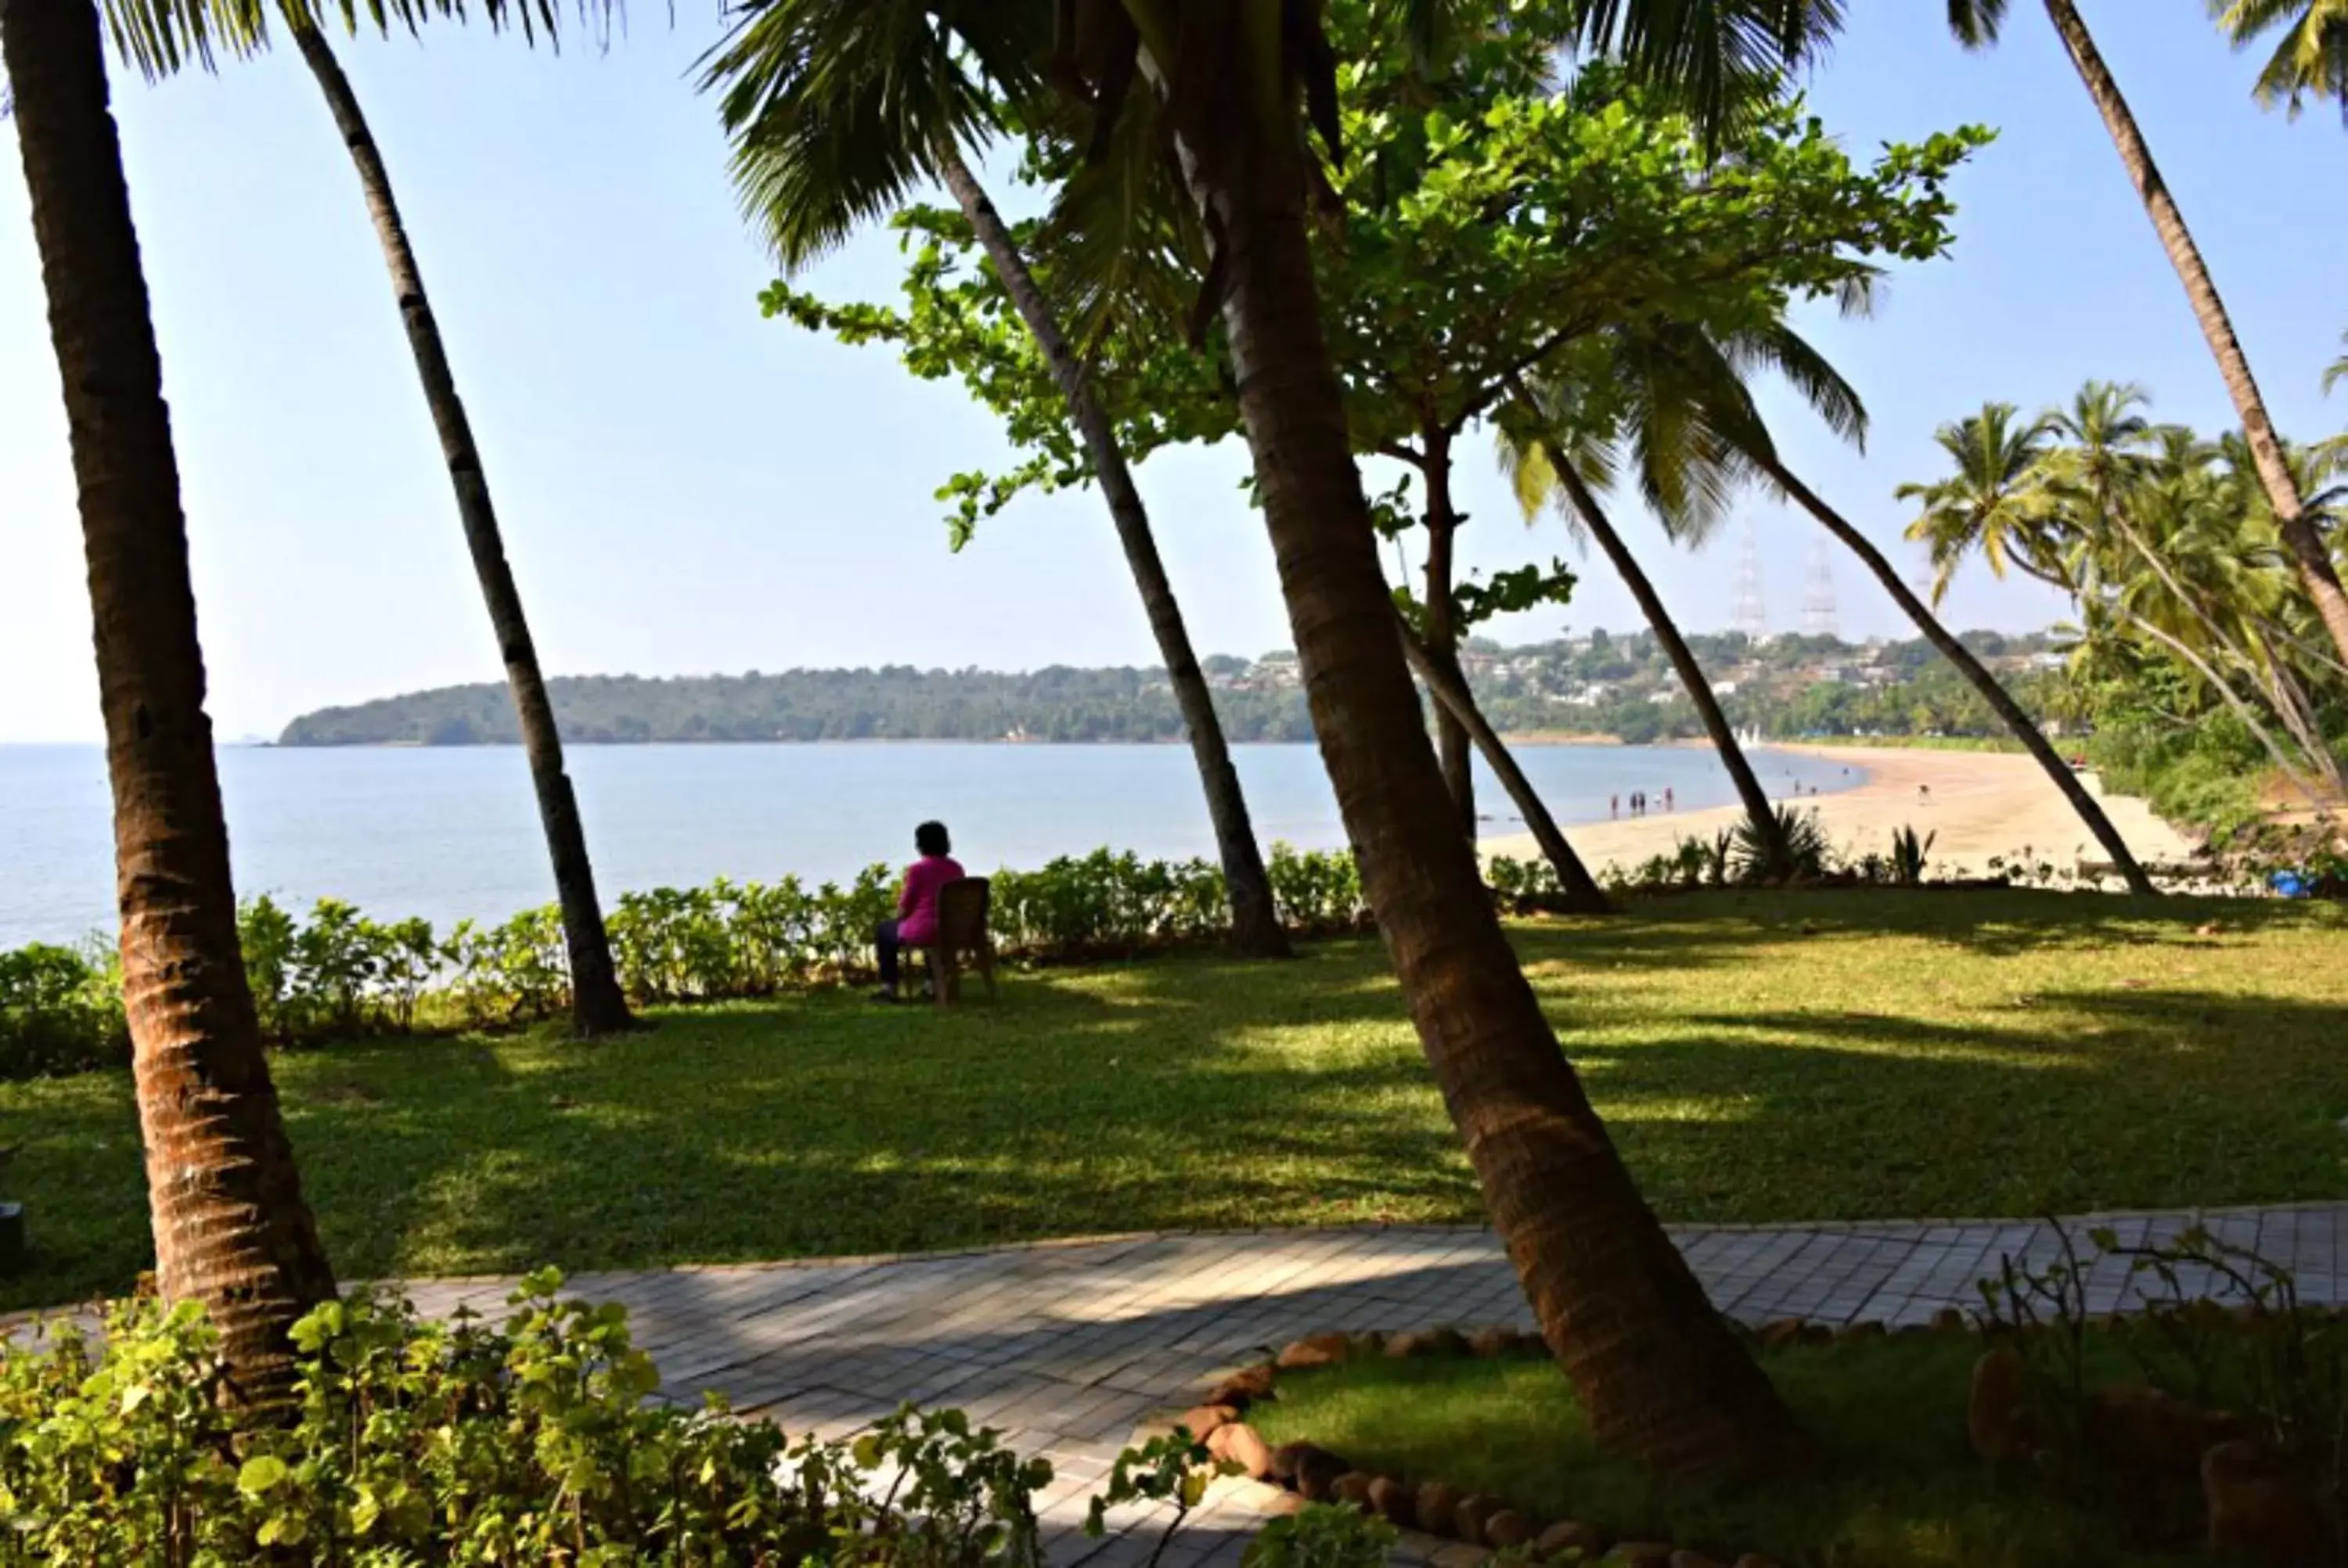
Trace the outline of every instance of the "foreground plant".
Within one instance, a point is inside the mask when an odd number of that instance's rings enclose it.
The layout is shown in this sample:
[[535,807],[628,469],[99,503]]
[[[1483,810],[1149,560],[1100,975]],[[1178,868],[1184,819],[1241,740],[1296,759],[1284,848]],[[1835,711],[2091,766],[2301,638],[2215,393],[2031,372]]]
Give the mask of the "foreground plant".
[[12,1439],[0,1451],[0,1560],[60,1563],[155,1563],[175,1568],[226,1568],[256,1561],[463,1565],[469,1568],[554,1563],[686,1565],[834,1563],[936,1568],[1031,1568],[1042,1560],[1033,1499],[1053,1475],[1048,1462],[1022,1457],[954,1411],[901,1410],[850,1441],[793,1440],[770,1422],[736,1419],[715,1396],[697,1412],[651,1400],[659,1373],[632,1339],[623,1308],[562,1298],[557,1272],[529,1276],[496,1325],[462,1312],[449,1323],[421,1320],[407,1302],[365,1292],[321,1305],[294,1325],[296,1407],[280,1425],[257,1427],[221,1402],[222,1348],[198,1304],[126,1303],[112,1312],[102,1348],[61,1327],[50,1349],[0,1359],[0,1417]]

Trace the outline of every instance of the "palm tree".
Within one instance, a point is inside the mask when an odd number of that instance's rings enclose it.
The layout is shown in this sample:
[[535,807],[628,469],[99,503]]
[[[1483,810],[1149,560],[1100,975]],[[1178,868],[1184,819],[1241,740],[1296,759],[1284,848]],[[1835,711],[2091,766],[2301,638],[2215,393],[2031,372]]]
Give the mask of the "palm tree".
[[[962,154],[962,140],[982,141],[994,131],[999,94],[1032,96],[1033,83],[1014,31],[994,48],[991,71],[970,74],[953,57],[953,36],[920,16],[884,5],[848,15],[819,7],[775,5],[755,14],[712,58],[704,85],[726,84],[721,109],[734,145],[733,170],[745,207],[786,266],[796,269],[829,250],[845,232],[821,193],[808,190],[808,156],[876,159],[883,171],[928,172],[947,187],[1059,388],[1102,490],[1178,702],[1206,797],[1231,907],[1234,946],[1252,958],[1292,957],[1229,747],[1130,468],[1091,376],[1013,233]],[[767,62],[804,48],[846,61],[875,59],[882,47],[894,50],[894,77],[863,109],[877,118],[835,146],[816,149],[800,136],[803,83],[771,77]],[[893,172],[841,175],[844,185],[898,178]]]
[[[937,6],[916,0],[767,0],[737,33],[771,24],[774,45],[732,72],[733,89],[788,119],[788,188],[806,200],[794,225],[835,235],[894,206],[975,98],[932,63],[947,59],[998,84],[1025,73],[1034,28],[1061,18],[1072,23],[1047,60],[1052,76],[1089,102],[1101,158],[1125,149],[1152,161],[1169,147],[1214,249],[1200,313],[1219,313],[1321,750],[1409,1011],[1533,1310],[1601,1440],[1673,1473],[1721,1473],[1781,1463],[1797,1448],[1791,1414],[1717,1313],[1638,1192],[1525,980],[1454,816],[1405,659],[1319,309],[1306,214],[1312,157],[1299,127],[1309,117],[1335,152],[1335,62],[1312,7],[1128,0]],[[1608,0],[1589,9],[1589,41],[1619,46],[1642,67],[1683,84],[1708,121],[1824,35],[1836,6],[1783,0]],[[1408,0],[1406,21],[1430,48],[1447,34],[1448,5]],[[954,31],[960,54],[905,43],[941,24]]]
[[[2348,354],[2343,354],[2343,357],[2326,369],[2322,381],[2323,389],[2328,396],[2343,381],[2348,381]],[[2343,346],[2348,346],[2348,333],[2343,333]]]
[[597,894],[575,791],[566,771],[558,726],[493,506],[484,467],[379,149],[345,73],[314,22],[296,3],[284,9],[288,29],[326,100],[331,116],[355,165],[454,489],[457,509],[485,600],[517,716],[554,875],[572,978],[573,1024],[580,1036],[592,1038],[626,1030],[633,1023],[618,981]]
[[1952,472],[1940,481],[1900,485],[1894,497],[1922,503],[1922,510],[1907,530],[1909,539],[1927,544],[1935,572],[1931,600],[1936,607],[1945,596],[1957,568],[1977,551],[2001,580],[2010,568],[2067,594],[2074,589],[2062,561],[2063,544],[2056,507],[2044,487],[2041,466],[2050,436],[2044,419],[2023,423],[2013,404],[1992,402],[1977,415],[1941,426],[1934,438],[1951,461]]
[[[1766,864],[1789,876],[1794,866],[1783,823],[1754,773],[1697,659],[1596,495],[1616,469],[1618,446],[1632,449],[1643,495],[1674,541],[1699,545],[1720,520],[1728,454],[1674,395],[1680,389],[1642,349],[1619,341],[1601,374],[1613,385],[1628,392],[1629,413],[1622,430],[1576,431],[1571,413],[1577,394],[1553,382],[1535,391],[1519,382],[1509,389],[1517,410],[1501,424],[1502,457],[1529,521],[1547,501],[1576,533],[1596,541],[1635,600],[1672,666],[1739,794]],[[1511,435],[1519,420],[1539,435]]]
[[[1888,557],[1786,466],[1745,383],[1747,371],[1772,368],[1796,388],[1838,435],[1862,446],[1869,417],[1857,392],[1807,341],[1781,322],[1728,335],[1725,343],[1690,345],[1699,358],[1710,348],[1710,368],[1695,370],[1713,422],[1759,475],[1806,510],[1861,561],[1933,646],[1977,692],[2040,766],[2098,843],[2132,894],[2154,897],[2158,891],[2109,817],[2029,715],[1989,671],[1910,588]],[[2100,432],[2106,442],[2132,439],[2125,401],[2113,412],[2113,396],[2100,392],[2076,405],[2081,426]],[[2008,435],[1942,443],[1945,449],[1976,458],[1994,455],[1993,473],[2003,476],[2014,440]],[[1985,541],[2017,523],[2011,496],[1995,493],[1988,505],[1992,519],[1981,534]]]
[[2229,34],[2237,48],[2246,48],[2278,27],[2283,32],[2253,89],[2259,100],[2271,108],[2282,103],[2295,119],[2307,95],[2337,97],[2348,116],[2348,0],[2212,0],[2220,28]]
[[1045,358],[1083,436],[1176,696],[1205,793],[1231,906],[1233,941],[1240,951],[1254,958],[1288,958],[1293,953],[1276,907],[1240,782],[1203,673],[1157,547],[1149,520],[1108,416],[1088,385],[1085,369],[1006,225],[951,138],[935,149],[938,169]]
[[[2212,278],[2124,96],[2072,0],[2044,0],[2045,10],[2090,95],[2188,296],[2194,313],[2220,369],[2282,539],[2295,561],[2305,588],[2341,659],[2348,661],[2348,594],[2320,532],[2309,518],[2258,384]],[[1949,0],[1951,30],[1969,47],[1985,47],[1996,41],[2007,0]],[[2241,0],[2245,22],[2277,7],[2268,0]],[[2331,38],[2336,30],[2325,23],[2320,36]]]
[[1585,866],[1504,742],[1478,706],[1457,662],[1437,659],[1397,609],[1396,614],[1406,661],[1416,676],[1482,754],[1515,805],[1559,878],[1566,910],[1574,913],[1602,914],[1613,912],[1612,904]]
[[[166,1299],[202,1301],[220,1332],[230,1399],[268,1409],[293,1397],[292,1322],[335,1289],[280,1113],[239,948],[227,839],[214,762],[178,474],[156,341],[108,92],[99,12],[91,0],[8,0],[0,5],[0,52],[9,82],[65,401],[88,565],[114,815],[122,968],[160,1290]],[[116,19],[134,47],[199,53],[206,42],[201,15],[156,6]]]

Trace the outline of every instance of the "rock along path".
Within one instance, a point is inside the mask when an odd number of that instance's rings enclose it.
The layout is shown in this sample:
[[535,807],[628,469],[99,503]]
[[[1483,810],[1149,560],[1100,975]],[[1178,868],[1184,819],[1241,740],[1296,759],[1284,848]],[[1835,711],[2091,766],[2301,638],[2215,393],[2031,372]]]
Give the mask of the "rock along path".
[[[667,1397],[691,1403],[707,1388],[793,1431],[842,1436],[908,1402],[956,1408],[1056,1464],[1056,1480],[1038,1502],[1058,1568],[1138,1568],[1160,1533],[1148,1513],[1113,1515],[1114,1532],[1097,1542],[1080,1533],[1086,1503],[1137,1429],[1189,1406],[1208,1378],[1315,1330],[1532,1324],[1511,1269],[1491,1233],[1469,1227],[1381,1227],[1140,1235],[955,1254],[576,1276],[571,1292],[627,1305],[640,1344],[658,1359]],[[2039,1268],[2060,1258],[2061,1240],[2050,1225],[1996,1221],[1676,1228],[1673,1235],[1722,1311],[1751,1324],[1794,1317],[1828,1324],[1924,1322],[1942,1307],[1979,1306],[1977,1284],[2008,1255]],[[2306,1301],[2348,1303],[2348,1204],[2103,1216],[2063,1223],[2091,1257],[2084,1229],[2108,1225],[2127,1245],[2166,1239],[2192,1224],[2292,1271]],[[1286,1495],[1250,1483],[1220,1482],[1165,1557],[1164,1568],[1230,1563]],[[409,1286],[420,1310],[499,1312],[511,1280],[428,1280]],[[2130,1287],[2126,1263],[2106,1260],[2090,1275],[2089,1311],[2123,1307]],[[1398,1561],[1481,1555],[1414,1536]],[[2186,1281],[2199,1294],[2222,1295],[2219,1280]]]

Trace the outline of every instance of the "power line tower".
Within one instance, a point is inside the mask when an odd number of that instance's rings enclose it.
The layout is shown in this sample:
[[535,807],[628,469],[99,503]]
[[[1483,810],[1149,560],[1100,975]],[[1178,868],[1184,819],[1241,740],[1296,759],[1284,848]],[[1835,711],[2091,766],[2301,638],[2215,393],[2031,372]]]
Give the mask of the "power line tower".
[[1834,585],[1825,539],[1814,541],[1808,567],[1801,612],[1802,630],[1806,636],[1835,638],[1838,641],[1838,616]]
[[1766,640],[1770,630],[1763,595],[1758,548],[1755,531],[1748,522],[1743,535],[1735,586],[1733,629],[1756,643]]

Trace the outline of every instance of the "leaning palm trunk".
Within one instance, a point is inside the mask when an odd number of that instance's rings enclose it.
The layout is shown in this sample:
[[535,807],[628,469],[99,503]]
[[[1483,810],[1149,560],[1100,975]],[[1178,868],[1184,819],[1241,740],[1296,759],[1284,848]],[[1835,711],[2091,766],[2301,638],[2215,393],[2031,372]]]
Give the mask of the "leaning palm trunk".
[[[2348,780],[2343,780],[2340,763],[2325,742],[2312,702],[2286,665],[2261,641],[2255,654],[2234,638],[2220,620],[2184,582],[2128,520],[2123,508],[2113,507],[2106,511],[2123,539],[2153,573],[2178,608],[2190,617],[2219,652],[2250,673],[2263,691],[2269,710],[2291,734],[2316,777],[2334,794],[2348,794]],[[2224,675],[2177,637],[2153,626],[2148,618],[2131,616],[2133,623],[2183,656],[2232,703],[2237,699]],[[2311,802],[2320,803],[2321,797],[2288,762],[2286,753],[2254,723],[2252,727],[2270,753]],[[2247,703],[2240,703],[2236,712],[2249,723]]]
[[458,511],[487,605],[516,712],[553,869],[571,970],[574,1025],[580,1035],[592,1037],[625,1030],[632,1022],[612,958],[574,790],[565,770],[559,732],[510,565],[507,559],[482,464],[380,153],[346,77],[324,38],[303,15],[288,12],[288,27],[322,90],[357,171],[454,487]]
[[2281,536],[2297,563],[2305,587],[2343,660],[2348,660],[2348,595],[2319,531],[2306,515],[2302,498],[2237,333],[2205,262],[2131,111],[2073,0],[2044,0],[2047,12],[2098,110],[2181,282],[2228,388]]
[[201,1300],[219,1331],[231,1400],[272,1409],[294,1396],[291,1325],[335,1289],[283,1124],[240,952],[225,825],[220,798],[176,465],[160,363],[107,85],[98,13],[88,0],[7,0],[0,5],[0,33],[64,395],[85,542],[114,813],[123,992],[131,1039],[160,1289],[167,1300]]
[[1436,697],[1440,707],[1471,738],[1518,808],[1528,827],[1558,876],[1568,910],[1577,913],[1612,913],[1612,907],[1581,860],[1510,752],[1474,701],[1472,692],[1454,666],[1447,666],[1437,660],[1396,612],[1405,654],[1412,670]]
[[1707,733],[1731,777],[1771,865],[1791,871],[1791,857],[1779,818],[1745,756],[1703,671],[1669,615],[1652,583],[1570,461],[1561,458],[1554,465],[1560,485],[1567,490],[1584,523],[1633,596],[1696,710]]
[[1260,958],[1290,958],[1292,950],[1278,913],[1244,796],[1213,702],[1154,539],[1149,519],[1107,415],[1092,392],[1084,371],[1004,222],[956,149],[948,143],[938,149],[939,170],[1043,354],[1083,437],[1174,691],[1204,790],[1231,907],[1233,943],[1240,952]]
[[1895,567],[1876,547],[1780,462],[1765,456],[1758,463],[1775,484],[1858,556],[1935,649],[1967,680],[2041,766],[2106,854],[2132,893],[2152,897],[2157,890],[2109,818],[2023,708],[1962,641],[1948,631],[1921,600],[1901,579]]
[[[1467,686],[1457,655],[1459,638],[1453,602],[1455,538],[1460,521],[1450,495],[1450,436],[1438,429],[1426,436],[1426,473],[1429,502],[1425,525],[1429,537],[1425,569],[1426,629],[1426,651],[1461,691]],[[1437,760],[1462,830],[1471,845],[1478,836],[1474,796],[1471,731],[1463,715],[1449,704],[1438,703],[1435,717]]]
[[1221,307],[1247,437],[1321,751],[1408,1009],[1501,1237],[1549,1345],[1572,1380],[1598,1440],[1673,1474],[1758,1470],[1798,1449],[1794,1420],[1645,1204],[1562,1051],[1508,943],[1444,785],[1404,657],[1319,311],[1305,220],[1300,149],[1292,131],[1264,124],[1255,97],[1233,86],[1183,128],[1187,170],[1223,252]]
[[2187,642],[2146,619],[2121,612],[2133,629],[2157,641],[2192,668],[2267,752],[2280,772],[2319,811],[2326,804],[2303,768],[2259,718],[2255,710],[2233,689],[2230,682]]

